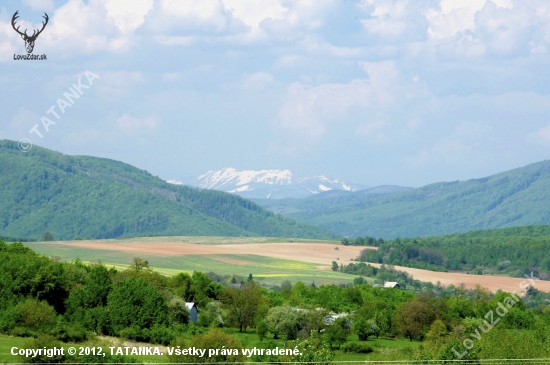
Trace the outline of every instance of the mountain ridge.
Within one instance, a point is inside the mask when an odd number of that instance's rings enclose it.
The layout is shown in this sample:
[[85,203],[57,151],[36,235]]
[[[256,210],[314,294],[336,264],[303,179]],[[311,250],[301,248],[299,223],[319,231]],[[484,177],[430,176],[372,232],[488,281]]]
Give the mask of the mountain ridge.
[[[366,196],[360,201],[354,201],[347,204],[327,204],[323,207],[320,203],[313,209],[302,209],[298,211],[273,209],[273,203],[255,200],[258,204],[303,222],[334,231],[347,237],[368,236],[387,238],[426,236],[459,233],[472,230],[501,228],[528,225],[550,225],[550,160],[545,160],[482,178],[463,181],[437,182],[421,187],[379,196]],[[301,208],[310,204],[304,200],[291,203]]]
[[268,212],[258,205],[241,197],[218,191],[198,189],[170,184],[151,174],[123,162],[88,156],[71,156],[36,146],[31,151],[24,153],[18,150],[16,141],[0,140],[0,183],[3,187],[0,194],[0,235],[16,237],[36,237],[47,231],[51,231],[57,239],[71,239],[75,237],[109,238],[150,234],[176,235],[269,236],[307,238],[335,238],[339,235]]
[[230,167],[217,170],[211,170],[199,176],[195,179],[190,179],[184,182],[176,179],[167,180],[167,182],[180,185],[185,184],[202,188],[219,190],[240,195],[246,198],[264,198],[268,199],[297,198],[309,196],[332,190],[355,191],[365,188],[362,184],[347,183],[338,179],[330,179],[323,175],[304,177],[297,177],[288,169],[240,170]]

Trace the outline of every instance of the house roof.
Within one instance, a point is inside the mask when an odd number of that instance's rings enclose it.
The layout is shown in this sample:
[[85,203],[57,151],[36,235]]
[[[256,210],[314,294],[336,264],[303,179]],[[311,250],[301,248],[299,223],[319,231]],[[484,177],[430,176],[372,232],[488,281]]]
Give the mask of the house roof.
[[396,282],[385,282],[384,284],[384,288],[394,288],[399,286],[400,285]]
[[186,302],[185,304],[188,309],[191,310],[194,306],[195,308],[195,303],[193,302]]

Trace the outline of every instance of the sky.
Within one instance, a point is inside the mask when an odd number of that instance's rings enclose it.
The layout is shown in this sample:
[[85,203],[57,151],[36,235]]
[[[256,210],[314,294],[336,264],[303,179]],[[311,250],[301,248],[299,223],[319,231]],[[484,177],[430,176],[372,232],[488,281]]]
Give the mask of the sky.
[[[289,169],[297,176],[323,175],[370,186],[390,184],[416,187],[435,182],[479,178],[550,158],[550,2],[546,0],[127,0],[9,1],[0,2],[0,138],[30,143],[68,154],[100,156],[129,163],[164,179],[184,179],[226,167],[241,169]],[[33,55],[46,55],[47,60],[14,60],[27,53],[22,37],[12,28],[11,19],[17,10],[19,31],[40,29],[46,12],[48,23],[35,42]]]

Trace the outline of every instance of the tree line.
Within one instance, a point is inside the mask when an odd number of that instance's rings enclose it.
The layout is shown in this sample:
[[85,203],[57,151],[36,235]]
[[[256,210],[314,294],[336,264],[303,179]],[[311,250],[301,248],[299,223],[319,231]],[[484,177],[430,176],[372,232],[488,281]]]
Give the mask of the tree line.
[[472,232],[435,237],[397,238],[393,240],[387,240],[378,246],[378,250],[363,250],[358,260],[362,261],[426,269],[434,271],[460,271],[475,274],[503,274],[516,277],[522,277],[527,272],[533,272],[542,279],[550,279],[550,226],[528,226]]

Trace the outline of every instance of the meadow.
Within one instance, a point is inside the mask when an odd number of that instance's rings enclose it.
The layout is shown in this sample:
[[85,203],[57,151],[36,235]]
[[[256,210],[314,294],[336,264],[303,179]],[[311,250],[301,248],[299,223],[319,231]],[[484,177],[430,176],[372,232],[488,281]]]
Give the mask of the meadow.
[[[314,283],[318,285],[329,284],[349,284],[357,276],[331,271],[331,259],[350,262],[359,250],[358,247],[339,247],[332,241],[321,242],[326,247],[325,252],[333,256],[326,259],[319,257],[319,250],[312,252],[306,249],[312,244],[319,245],[320,241],[308,240],[299,240],[292,242],[283,239],[269,238],[198,237],[149,237],[145,238],[118,240],[43,242],[30,242],[25,244],[38,253],[64,261],[74,261],[77,257],[86,262],[98,262],[121,269],[127,269],[135,256],[148,261],[150,266],[157,272],[168,275],[174,275],[180,272],[214,272],[219,275],[237,275],[246,277],[250,274],[264,286],[280,285],[285,279],[294,282],[301,281],[308,284]],[[278,253],[284,257],[297,257],[293,260],[254,254],[191,254],[177,253],[173,251],[187,244],[193,244],[192,249],[196,250],[204,248],[209,252],[221,252],[222,246],[236,252],[235,245],[244,245],[244,249],[257,245],[252,251],[260,253],[270,247],[274,256]],[[307,250],[296,255],[282,247],[272,244],[289,244],[300,245],[300,251]],[[97,245],[108,245],[110,249],[99,249]],[[372,278],[366,281],[373,283]],[[148,252],[142,252],[148,247]],[[300,261],[307,260],[314,262]],[[159,252],[155,252],[157,247]]]
[[[381,338],[371,338],[366,342],[373,348],[373,352],[368,354],[347,353],[335,348],[335,356],[333,362],[355,362],[376,361],[380,362],[401,360],[405,360],[409,359],[413,351],[417,349],[421,345],[420,341],[410,341],[403,338]],[[103,350],[109,352],[109,347],[114,346],[157,346],[161,351],[165,352],[165,346],[128,341],[121,338],[104,336],[99,336],[83,343],[63,343],[66,352],[69,347],[94,347],[101,346]],[[241,333],[237,329],[227,328],[223,331],[237,337],[244,348],[252,349],[254,347],[260,348],[264,347],[268,344],[277,346],[280,348],[285,346],[285,339],[276,340],[270,339],[263,339],[262,341],[253,329],[248,329]],[[23,358],[11,355],[10,351],[12,347],[24,348],[29,341],[27,338],[0,335],[0,364],[11,363],[23,363]],[[170,362],[166,354],[163,356],[145,355],[139,356],[133,356],[136,360],[142,363],[165,363]],[[347,336],[346,342],[359,342],[357,335],[351,334]],[[187,331],[182,337],[188,343],[191,339],[191,335]]]

